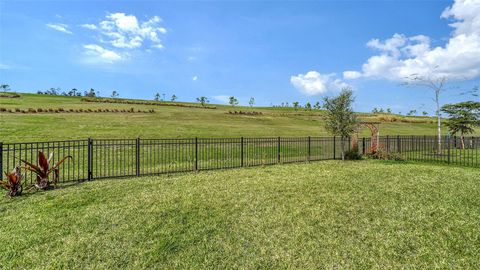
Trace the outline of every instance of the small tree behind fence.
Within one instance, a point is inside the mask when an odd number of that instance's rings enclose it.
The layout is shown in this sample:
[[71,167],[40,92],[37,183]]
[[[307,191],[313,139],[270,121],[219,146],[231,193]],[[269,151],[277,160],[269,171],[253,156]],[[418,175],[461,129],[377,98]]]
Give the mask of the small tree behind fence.
[[[341,151],[342,139],[338,137],[281,137],[247,138],[198,138],[176,139],[95,139],[43,142],[9,143],[0,143],[0,169],[5,173],[21,163],[22,159],[36,164],[37,152],[54,153],[52,163],[65,156],[73,156],[64,162],[59,175],[60,182],[82,181],[105,178],[150,175],[178,172],[270,165],[275,164],[316,161],[342,158]],[[480,167],[480,137],[465,137],[465,149],[462,149],[461,138],[445,136],[442,140],[442,150],[438,153],[438,141],[436,136],[384,136],[379,138],[379,149],[391,153],[398,153],[406,160],[426,161]],[[358,152],[368,154],[372,146],[370,138],[359,138],[358,143]],[[29,172],[22,172],[25,174],[23,184],[28,185],[35,182],[35,176]],[[343,143],[349,150],[351,146],[350,138],[344,138]]]

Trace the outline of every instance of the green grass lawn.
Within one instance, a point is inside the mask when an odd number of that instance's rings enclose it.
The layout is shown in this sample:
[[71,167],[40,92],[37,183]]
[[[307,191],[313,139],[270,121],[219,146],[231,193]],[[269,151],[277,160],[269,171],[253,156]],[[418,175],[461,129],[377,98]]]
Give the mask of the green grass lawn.
[[[21,94],[21,98],[0,98],[0,108],[13,109],[43,108],[86,109],[128,109],[133,108],[143,110],[155,109],[156,113],[45,113],[29,114],[0,112],[0,137],[3,142],[39,141],[74,139],[99,138],[175,138],[210,137],[237,137],[294,136],[327,136],[324,126],[323,111],[306,111],[302,109],[296,111],[291,108],[261,108],[235,107],[216,105],[217,109],[186,108],[181,107],[83,102],[80,97],[71,97],[28,94]],[[360,118],[366,121],[383,121],[380,127],[381,135],[432,135],[436,132],[434,119],[426,117],[396,117],[400,120],[410,122],[392,122],[381,119],[394,117],[361,113]],[[234,110],[263,112],[259,116],[245,115],[232,115],[227,113]],[[361,131],[361,136],[369,136],[369,132],[366,128]]]
[[115,179],[84,183],[46,192],[33,193],[14,199],[0,198],[0,269],[39,268],[89,269],[94,268],[161,269],[170,268],[261,269],[284,268],[298,269],[339,268],[376,269],[403,268],[437,268],[480,269],[480,169],[423,164],[364,161],[355,162],[323,161],[306,164],[297,164],[135,178]]

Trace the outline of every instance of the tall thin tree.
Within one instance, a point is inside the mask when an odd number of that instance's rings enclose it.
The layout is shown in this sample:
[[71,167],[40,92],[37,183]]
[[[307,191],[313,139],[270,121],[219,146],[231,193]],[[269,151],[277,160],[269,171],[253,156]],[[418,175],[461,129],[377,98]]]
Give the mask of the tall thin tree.
[[418,86],[430,89],[434,92],[434,101],[436,105],[436,111],[435,113],[437,117],[437,153],[441,153],[442,142],[441,127],[441,113],[440,96],[441,92],[445,90],[445,86],[447,81],[447,77],[442,75],[438,76],[432,75],[425,75],[413,74],[408,76],[403,84],[407,86]]

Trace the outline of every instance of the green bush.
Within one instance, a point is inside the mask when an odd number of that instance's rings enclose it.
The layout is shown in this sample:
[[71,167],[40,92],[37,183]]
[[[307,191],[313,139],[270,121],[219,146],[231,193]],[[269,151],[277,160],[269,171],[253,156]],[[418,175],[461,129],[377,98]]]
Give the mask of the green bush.
[[376,152],[369,154],[369,158],[376,159],[386,160],[403,161],[405,160],[403,156],[400,153],[396,152],[389,152],[383,149],[381,149],[379,148]]
[[348,160],[358,160],[362,159],[362,154],[359,152],[358,147],[355,147],[345,152],[345,159]]

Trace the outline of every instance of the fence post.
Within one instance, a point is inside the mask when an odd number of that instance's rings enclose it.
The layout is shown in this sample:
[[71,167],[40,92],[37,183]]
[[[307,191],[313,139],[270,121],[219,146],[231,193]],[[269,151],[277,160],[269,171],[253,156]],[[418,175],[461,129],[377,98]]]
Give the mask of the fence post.
[[307,161],[310,162],[311,156],[311,138],[312,137],[308,136],[308,154]]
[[3,180],[3,142],[0,142],[0,180]]
[[397,135],[397,152],[400,153],[401,153],[401,142],[400,137],[401,136]]
[[281,139],[282,138],[278,137],[277,142],[277,163],[280,163],[281,159]]
[[451,161],[450,154],[450,137],[448,134],[446,138],[447,148],[447,152],[448,158],[447,156],[448,162],[449,165]]
[[365,155],[366,155],[366,140],[364,136],[362,139],[362,154]]
[[90,138],[88,138],[87,147],[87,180],[90,181],[92,180],[93,176],[92,168],[93,162],[93,155],[92,157],[93,151],[93,140]]
[[140,176],[140,138],[137,138],[136,141],[136,175],[139,176]]
[[386,138],[386,149],[388,154],[389,152],[390,147],[388,146],[390,145],[389,141],[390,143],[389,139],[389,135],[387,135]]
[[195,137],[195,171],[199,170],[198,169],[198,137]]
[[337,158],[336,157],[336,136],[333,136],[333,159]]
[[[427,137],[425,134],[423,137],[423,150],[425,153],[425,149],[426,151],[428,145],[427,142]],[[440,149],[436,150],[439,151],[440,151]],[[436,145],[438,145],[437,143]]]
[[244,139],[245,138],[241,137],[241,167],[244,167]]

